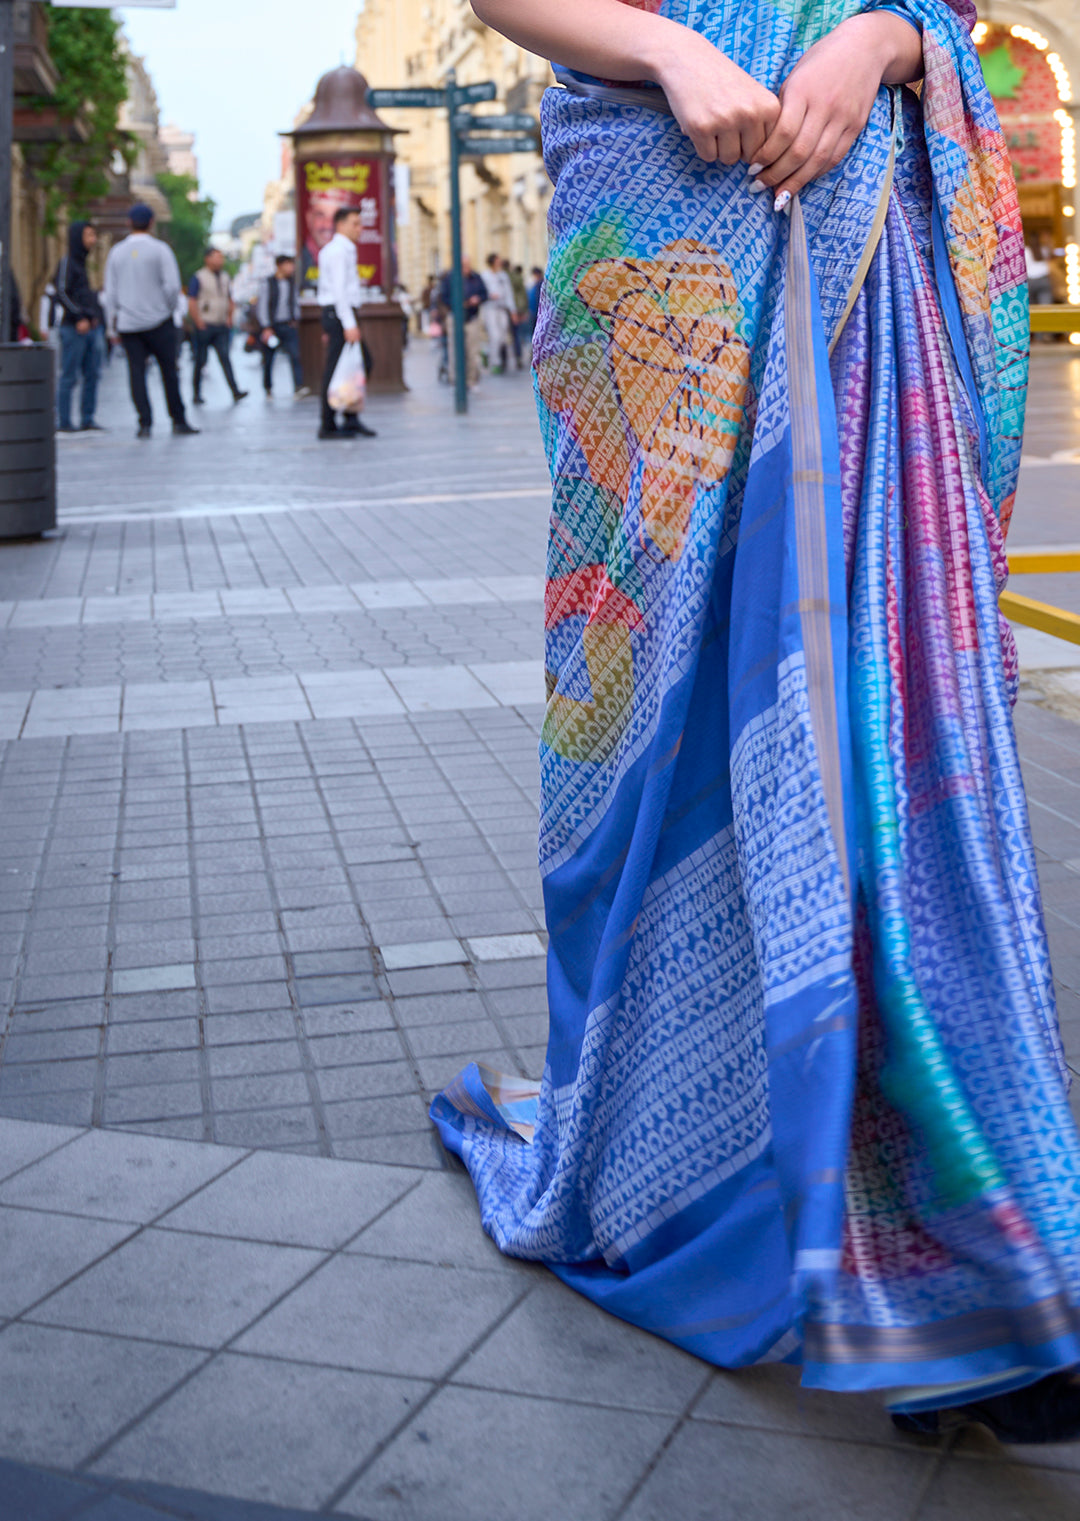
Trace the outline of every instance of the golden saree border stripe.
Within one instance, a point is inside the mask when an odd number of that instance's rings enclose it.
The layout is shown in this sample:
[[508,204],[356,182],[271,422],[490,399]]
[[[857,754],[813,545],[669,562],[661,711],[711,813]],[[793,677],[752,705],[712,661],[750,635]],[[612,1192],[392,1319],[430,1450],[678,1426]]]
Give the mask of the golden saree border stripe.
[[882,184],[882,191],[868,237],[858,264],[855,270],[845,304],[828,347],[830,357],[841,336],[865,281],[884,230],[893,183],[895,169],[897,130],[895,123],[899,121],[899,112],[894,104],[894,131]]
[[785,312],[792,446],[792,473],[799,597],[809,708],[830,828],[845,888],[850,891],[839,723],[835,689],[823,451],[814,348],[811,268],[804,216],[797,194],[791,204],[791,225],[787,256]]
[[1017,1342],[1030,1347],[1045,1344],[1080,1330],[1080,1315],[1060,1293],[1025,1306],[979,1310],[931,1324],[907,1327],[856,1325],[809,1321],[805,1328],[806,1361],[825,1363],[855,1363],[935,1360]]

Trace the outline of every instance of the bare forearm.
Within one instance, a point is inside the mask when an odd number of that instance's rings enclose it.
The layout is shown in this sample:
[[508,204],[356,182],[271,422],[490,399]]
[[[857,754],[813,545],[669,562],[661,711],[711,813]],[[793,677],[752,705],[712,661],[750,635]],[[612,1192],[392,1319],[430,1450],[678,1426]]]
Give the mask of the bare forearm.
[[608,79],[631,80],[660,80],[670,59],[688,43],[688,29],[669,19],[636,9],[620,0],[471,0],[477,17],[522,47],[574,69]]

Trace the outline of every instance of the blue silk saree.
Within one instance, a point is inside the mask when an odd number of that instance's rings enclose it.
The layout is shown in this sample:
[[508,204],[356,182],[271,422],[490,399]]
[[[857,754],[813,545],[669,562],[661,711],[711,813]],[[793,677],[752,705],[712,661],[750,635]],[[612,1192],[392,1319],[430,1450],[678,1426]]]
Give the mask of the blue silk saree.
[[[1011,718],[1016,654],[997,607],[1022,434],[1028,325],[1022,234],[1007,153],[964,18],[942,0],[902,0],[888,7],[922,30],[926,74],[920,89],[882,88],[865,131],[841,165],[803,191],[785,216],[749,189],[745,170],[700,161],[656,92],[572,78],[543,102],[552,252],[534,355],[537,397],[554,487],[546,603],[548,700],[542,738],[541,859],[549,940],[550,1046],[539,1086],[470,1065],[432,1104],[434,1122],[474,1178],[484,1227],[505,1253],[540,1260],[600,1306],[721,1366],[792,1359],[811,1387],[927,1390],[968,1381],[1003,1389],[1080,1361],[1080,1148],[1070,1113],[1033,852]],[[850,0],[663,0],[663,13],[694,27],[772,90],[811,42],[864,6]]]

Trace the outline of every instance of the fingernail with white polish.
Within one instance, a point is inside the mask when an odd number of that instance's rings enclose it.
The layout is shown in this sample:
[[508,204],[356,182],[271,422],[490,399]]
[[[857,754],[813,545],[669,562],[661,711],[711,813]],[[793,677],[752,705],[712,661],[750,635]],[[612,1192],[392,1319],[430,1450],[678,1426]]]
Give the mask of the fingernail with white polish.
[[786,210],[791,200],[791,193],[785,190],[780,192],[776,197],[774,201],[774,212],[779,213]]
[[749,177],[753,178],[760,173],[764,165],[760,163],[753,163],[748,166],[747,172]]
[[755,194],[760,194],[770,188],[763,182],[759,180],[752,180],[748,187],[750,193]]

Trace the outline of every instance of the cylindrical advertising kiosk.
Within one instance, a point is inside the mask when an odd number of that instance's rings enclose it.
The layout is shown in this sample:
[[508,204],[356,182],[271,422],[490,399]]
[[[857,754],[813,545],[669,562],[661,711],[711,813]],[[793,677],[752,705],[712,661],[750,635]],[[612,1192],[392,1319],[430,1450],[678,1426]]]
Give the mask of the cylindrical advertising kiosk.
[[334,212],[344,205],[360,212],[360,235],[357,251],[358,270],[365,299],[359,310],[361,332],[370,357],[369,389],[375,393],[405,390],[402,372],[404,313],[393,297],[396,280],[393,129],[383,122],[367,102],[367,82],[357,70],[343,66],[324,75],[317,85],[312,116],[286,136],[293,138],[296,186],[298,277],[301,301],[301,350],[305,382],[317,390],[322,372],[322,330],[317,295],[319,254],[333,235]]

